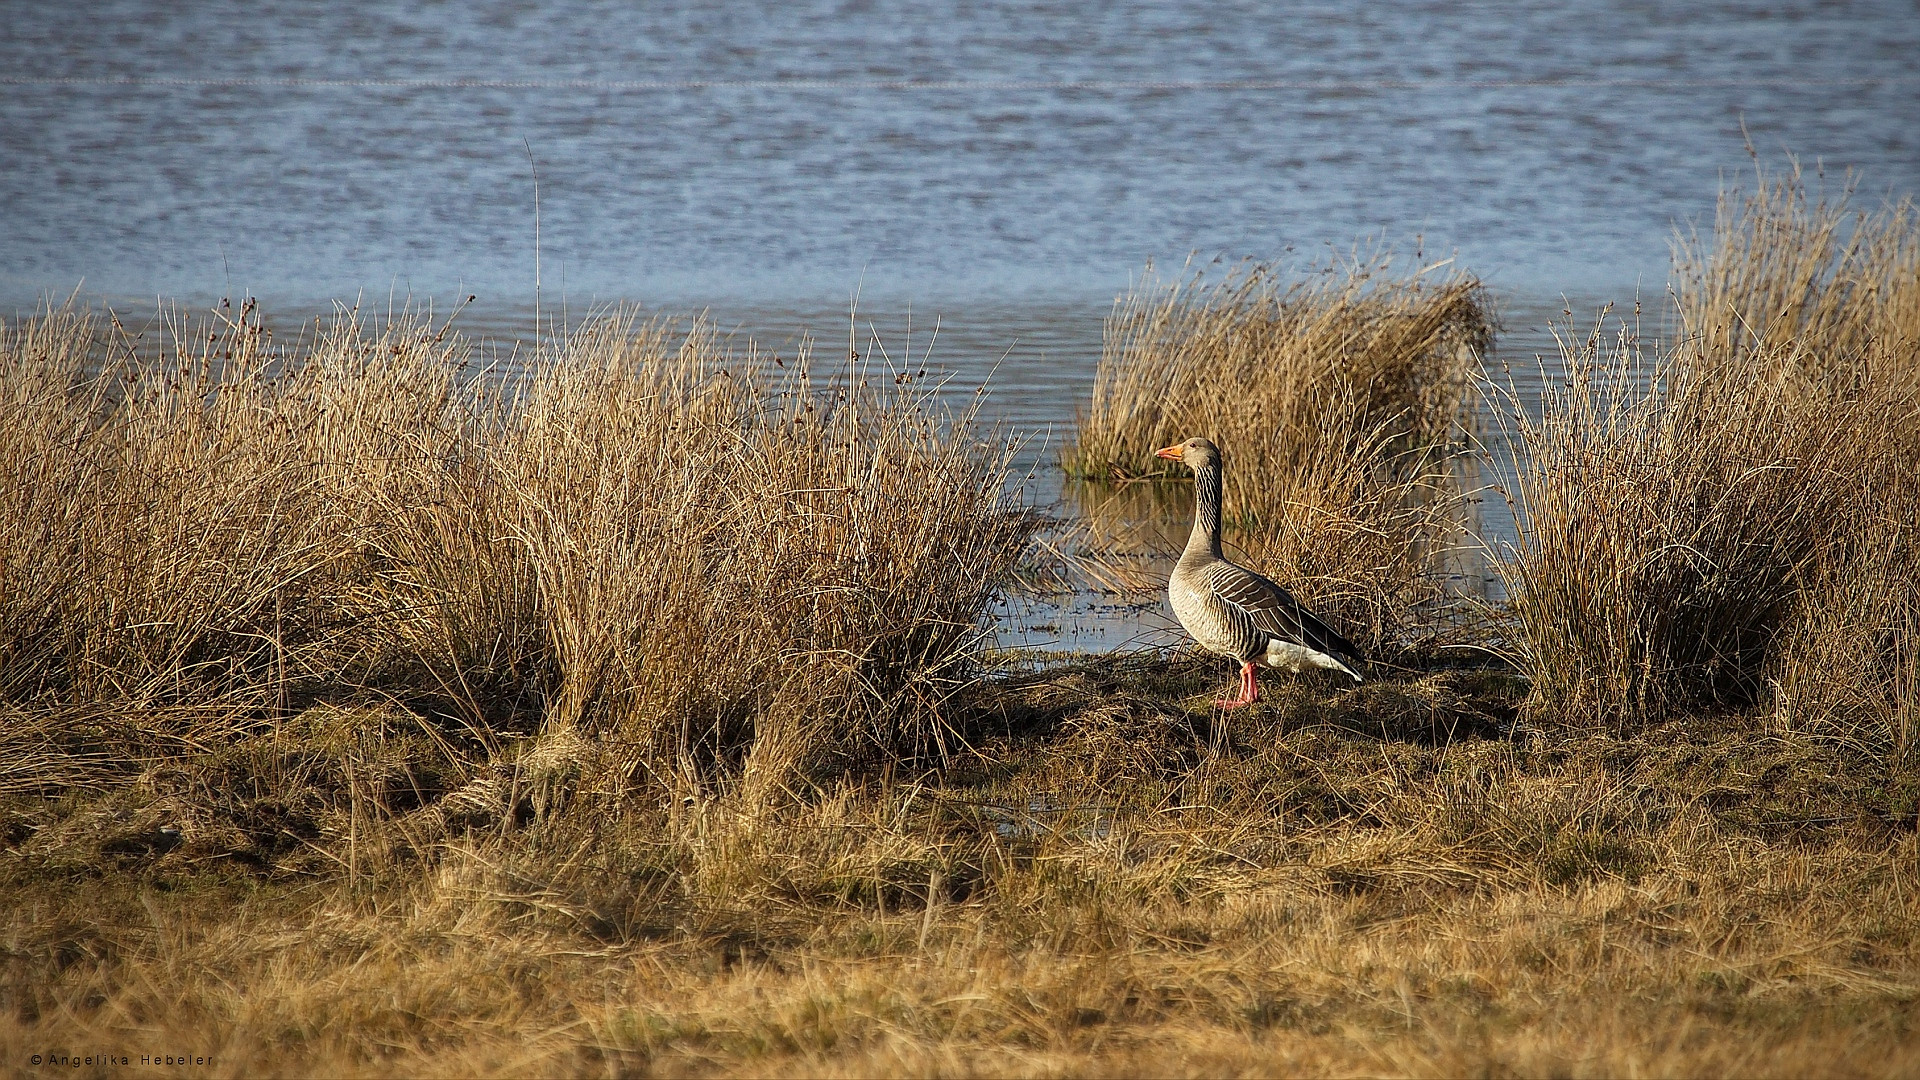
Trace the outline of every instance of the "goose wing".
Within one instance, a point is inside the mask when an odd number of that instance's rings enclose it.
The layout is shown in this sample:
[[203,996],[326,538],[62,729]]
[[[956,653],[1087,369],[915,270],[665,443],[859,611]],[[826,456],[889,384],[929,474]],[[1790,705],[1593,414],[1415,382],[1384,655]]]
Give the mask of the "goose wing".
[[1331,656],[1345,656],[1358,660],[1365,659],[1359,649],[1328,626],[1288,592],[1263,576],[1226,561],[1218,561],[1206,571],[1206,584],[1209,590],[1224,603],[1240,609],[1259,630],[1280,640],[1306,647]]

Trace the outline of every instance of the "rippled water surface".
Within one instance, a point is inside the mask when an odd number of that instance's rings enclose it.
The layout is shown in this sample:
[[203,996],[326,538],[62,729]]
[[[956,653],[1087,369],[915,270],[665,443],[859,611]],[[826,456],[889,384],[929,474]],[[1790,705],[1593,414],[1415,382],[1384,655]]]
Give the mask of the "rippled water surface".
[[529,3],[505,0],[399,6],[108,1],[10,4],[0,14],[0,315],[70,289],[119,307],[252,294],[289,319],[340,297],[438,303],[476,293],[468,325],[504,341],[525,333],[534,302],[574,314],[616,301],[677,313],[707,308],[724,325],[778,346],[805,332],[844,343],[850,298],[900,350],[917,341],[964,383],[994,372],[992,415],[1028,436],[1027,464],[1043,467],[1086,395],[1107,307],[1147,263],[1273,258],[1305,265],[1374,240],[1429,257],[1448,254],[1495,286],[1508,330],[1501,353],[1522,360],[1545,347],[1540,327],[1568,295],[1583,318],[1602,300],[1662,297],[1672,230],[1709,221],[1717,187],[1749,169],[1748,142],[1772,163],[1788,150],[1835,182],[1854,169],[1867,201],[1920,190],[1920,7],[1901,3],[1234,3]]
[[1745,167],[1741,122],[1759,149],[1862,170],[1869,191],[1912,190],[1920,173],[1920,15],[1911,0],[1894,3],[1192,3],[530,3],[507,0],[407,5],[105,2],[9,4],[0,20],[0,272],[14,298],[77,282],[115,296],[218,295],[229,289],[303,302],[372,290],[521,302],[532,297],[533,201],[526,146],[541,165],[543,288],[585,300],[842,299],[863,276],[869,291],[961,304],[984,296],[1106,299],[1149,257],[1309,254],[1372,234],[1448,252],[1501,286],[1550,295],[1660,284],[1669,229],[1708,210],[1721,173]]

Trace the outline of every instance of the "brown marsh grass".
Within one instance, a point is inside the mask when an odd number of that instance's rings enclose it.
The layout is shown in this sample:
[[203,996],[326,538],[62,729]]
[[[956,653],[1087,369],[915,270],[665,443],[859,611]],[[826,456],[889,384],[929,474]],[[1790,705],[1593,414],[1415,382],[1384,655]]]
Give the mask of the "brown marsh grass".
[[1032,521],[1006,497],[1009,449],[975,427],[971,413],[947,415],[933,392],[894,372],[816,378],[805,355],[777,379],[766,362],[727,357],[698,332],[675,345],[658,326],[639,332],[615,320],[585,330],[531,376],[498,452],[497,474],[517,507],[510,534],[531,562],[562,683],[546,714],[549,724],[579,725],[631,756],[621,775],[704,768],[699,761],[751,751],[751,760],[777,778],[789,763],[860,751],[916,756],[945,753],[950,744],[941,706],[979,635],[981,614],[1025,548]]
[[[1128,655],[998,673],[968,652],[983,601],[1019,560],[1033,521],[1001,498],[1005,454],[916,385],[721,350],[708,334],[603,320],[507,379],[476,369],[445,326],[334,324],[298,350],[277,348],[247,311],[149,361],[114,328],[62,310],[0,333],[0,545],[0,1061],[108,1076],[102,1056],[206,1056],[200,1074],[455,1075],[1912,1075],[1920,994],[1920,775],[1893,746],[1911,729],[1911,513],[1860,433],[1906,400],[1870,352],[1847,383],[1781,346],[1692,368],[1664,351],[1649,392],[1632,335],[1575,340],[1575,383],[1527,433],[1546,454],[1518,491],[1546,511],[1511,570],[1533,682],[1497,669],[1399,673],[1340,691],[1291,680],[1231,717],[1208,706],[1218,673],[1197,659]],[[1393,474],[1421,437],[1334,409],[1327,426],[1382,437],[1350,455]]]
[[1398,276],[1387,259],[1339,264],[1305,280],[1288,282],[1270,265],[1245,265],[1218,282],[1147,279],[1115,306],[1088,410],[1064,462],[1069,473],[1096,481],[1150,477],[1183,480],[1152,452],[1196,434],[1220,444],[1228,464],[1224,514],[1251,563],[1320,608],[1368,649],[1403,649],[1442,597],[1435,564],[1462,535],[1465,490],[1457,456],[1465,443],[1473,379],[1492,338],[1492,320],[1485,292],[1474,278],[1435,266]]
[[516,381],[473,371],[465,348],[441,326],[401,321],[372,334],[345,314],[296,351],[277,347],[250,309],[205,332],[176,329],[164,356],[144,357],[117,327],[67,307],[0,330],[0,453],[10,463],[0,487],[0,683],[13,710],[104,708],[142,716],[270,723],[315,700],[411,700],[484,744],[497,726],[533,723],[585,736],[614,787],[710,783],[756,754],[768,770],[850,754],[939,752],[941,702],[973,643],[981,610],[1023,547],[1030,523],[1003,495],[1006,455],[923,387],[853,370],[817,378],[808,360],[726,355],[702,327],[685,333],[612,316],[531,359]]
[[1911,743],[1915,652],[1916,531],[1920,368],[1920,231],[1907,204],[1855,215],[1846,196],[1810,197],[1797,173],[1758,176],[1752,193],[1723,196],[1714,238],[1680,243],[1676,256],[1677,342],[1648,346],[1628,324],[1561,341],[1569,383],[1548,393],[1539,416],[1513,410],[1525,452],[1515,495],[1524,518],[1519,550],[1503,564],[1539,714],[1573,722],[1636,723],[1686,710],[1777,706],[1786,714],[1904,748]]
[[1817,403],[1792,385],[1794,376],[1757,355],[1703,372],[1684,354],[1649,355],[1628,327],[1563,342],[1569,382],[1549,392],[1538,420],[1516,410],[1525,453],[1515,495],[1525,522],[1515,554],[1502,565],[1540,713],[1572,722],[1633,723],[1690,709],[1743,709],[1763,704],[1780,636],[1829,537],[1855,513],[1862,493],[1847,481],[1887,403],[1879,398],[1843,398]]
[[[213,1058],[206,1075],[1072,1075],[1467,1074],[1906,1075],[1919,1048],[1910,1013],[1920,989],[1920,893],[1912,815],[1920,787],[1832,739],[1749,739],[1708,721],[1671,724],[1637,737],[1529,733],[1511,726],[1521,689],[1498,675],[1460,673],[1373,684],[1332,698],[1293,683],[1220,729],[1205,665],[1121,658],[976,686],[963,708],[998,725],[934,775],[826,784],[777,810],[728,797],[673,806],[587,794],[540,817],[516,810],[515,794],[458,792],[418,808],[402,776],[438,753],[397,709],[309,710],[279,736],[149,765],[135,784],[7,805],[10,852],[1,864],[0,1055],[180,1053]],[[277,788],[249,787],[276,754],[310,763]],[[428,840],[422,816],[462,799],[461,829]]]
[[1822,178],[1812,190],[1796,162],[1776,174],[1757,166],[1751,189],[1729,188],[1720,195],[1712,238],[1688,234],[1676,244],[1674,290],[1682,328],[1682,345],[1712,363],[1748,353],[1790,355],[1819,387],[1839,391],[1861,378],[1920,379],[1920,223],[1909,200],[1860,211],[1851,180],[1828,191]]

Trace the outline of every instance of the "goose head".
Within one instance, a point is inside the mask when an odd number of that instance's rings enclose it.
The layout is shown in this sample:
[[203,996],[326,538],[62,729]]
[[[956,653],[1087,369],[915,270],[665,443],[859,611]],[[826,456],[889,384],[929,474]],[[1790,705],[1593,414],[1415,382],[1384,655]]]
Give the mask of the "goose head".
[[1222,456],[1219,448],[1205,437],[1194,437],[1177,444],[1160,449],[1155,452],[1156,457],[1179,461],[1195,471],[1208,466],[1220,467]]

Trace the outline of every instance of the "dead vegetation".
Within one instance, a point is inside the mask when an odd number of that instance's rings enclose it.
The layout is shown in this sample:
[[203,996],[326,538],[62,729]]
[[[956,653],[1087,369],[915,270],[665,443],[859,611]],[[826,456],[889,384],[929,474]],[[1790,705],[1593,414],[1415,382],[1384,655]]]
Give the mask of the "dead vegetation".
[[1920,233],[1906,204],[1854,215],[1845,195],[1810,197],[1797,174],[1760,175],[1751,195],[1724,199],[1714,240],[1682,243],[1675,263],[1680,339],[1665,345],[1645,343],[1630,324],[1562,341],[1569,383],[1550,392],[1541,412],[1511,410],[1524,451],[1514,492],[1525,523],[1518,551],[1502,563],[1539,714],[1575,723],[1638,724],[1690,710],[1777,708],[1789,723],[1815,723],[1902,753],[1911,743],[1915,629],[1920,428]]
[[[1709,722],[1679,723],[1636,737],[1542,733],[1517,724],[1522,686],[1495,673],[1443,673],[1337,696],[1297,684],[1219,727],[1208,668],[1137,659],[1100,661],[977,686],[964,705],[980,722],[977,744],[936,775],[825,784],[784,807],[722,799],[664,806],[591,794],[541,816],[508,786],[465,802],[460,831],[426,843],[408,774],[426,781],[433,752],[407,734],[406,716],[318,712],[212,759],[154,768],[123,792],[9,804],[0,1054],[160,1045],[215,1058],[213,1073],[681,1074],[1558,1073],[1903,1074],[1916,1049],[1910,1009],[1920,983],[1913,779],[1832,740],[1751,737]],[[249,789],[279,753],[286,782]],[[252,840],[215,825],[254,819]]]
[[[1682,341],[1655,350],[1629,332],[1569,340],[1571,383],[1518,425],[1533,458],[1517,479],[1528,530],[1507,567],[1521,669],[1426,666],[1349,689],[1306,677],[1231,715],[1209,708],[1221,671],[1187,656],[1119,656],[998,671],[972,649],[979,618],[1035,527],[1004,495],[1005,453],[911,378],[724,351],[703,331],[604,319],[511,373],[481,368],[443,324],[336,322],[289,350],[247,309],[153,351],[71,309],[0,329],[0,1036],[3,1059],[105,1076],[88,1054],[205,1055],[211,1075],[1546,1074],[1908,1075],[1920,1053],[1920,777],[1913,759],[1916,615],[1912,430],[1916,243],[1904,208],[1851,220],[1785,182],[1726,207],[1713,247],[1681,258]],[[1145,291],[1122,306],[1080,468],[1133,474],[1203,421],[1234,455],[1228,490],[1254,560],[1386,643],[1422,634],[1468,378],[1489,328],[1473,283],[1338,277],[1288,292],[1256,270],[1212,290]],[[1240,385],[1202,386],[1202,360],[1242,373]]]
[[1401,275],[1383,258],[1329,266],[1323,273],[1290,284],[1273,266],[1247,265],[1213,283],[1199,277],[1169,284],[1150,277],[1118,303],[1106,327],[1106,344],[1089,408],[1063,461],[1069,474],[1098,482],[1148,477],[1185,481],[1152,451],[1200,434],[1226,450],[1225,520],[1252,563],[1333,619],[1369,651],[1404,652],[1430,634],[1443,593],[1438,566],[1465,535],[1463,500],[1471,471],[1459,468],[1472,408],[1472,381],[1491,342],[1493,325],[1487,298],[1477,280],[1434,265]]
[[[989,597],[1018,556],[1032,524],[1002,496],[1006,456],[912,382],[850,369],[817,378],[808,359],[725,355],[701,326],[682,333],[616,316],[588,326],[508,380],[473,371],[458,339],[425,323],[401,321],[372,334],[345,313],[303,349],[276,348],[250,309],[203,334],[178,327],[164,356],[145,357],[119,329],[66,308],[0,331],[0,455],[11,464],[0,483],[0,685],[10,706],[28,713],[98,706],[180,739],[207,717],[270,723],[313,701],[403,700],[438,718],[442,736],[480,743],[534,724],[589,735],[599,784],[681,791],[739,774],[750,758],[777,784],[789,769],[849,755],[940,753],[942,708]],[[9,743],[65,723],[18,722]],[[59,756],[51,734],[35,753]]]

